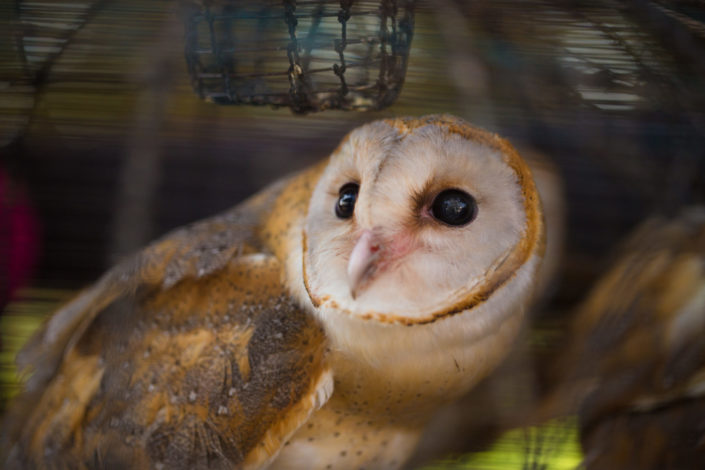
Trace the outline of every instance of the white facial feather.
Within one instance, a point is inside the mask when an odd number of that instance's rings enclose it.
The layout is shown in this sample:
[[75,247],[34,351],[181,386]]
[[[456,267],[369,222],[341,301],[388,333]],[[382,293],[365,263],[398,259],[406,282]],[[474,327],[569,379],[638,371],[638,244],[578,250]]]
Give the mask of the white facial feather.
[[[465,391],[495,367],[514,343],[533,289],[541,260],[541,218],[537,195],[528,172],[508,145],[498,138],[459,121],[442,117],[436,121],[407,130],[389,122],[377,121],[352,131],[332,156],[315,186],[301,233],[302,252],[291,251],[287,269],[297,298],[320,318],[331,341],[335,364],[337,360],[358,362],[359,371],[369,368],[370,373],[444,401]],[[372,274],[356,296],[351,292],[348,264],[353,249],[365,231],[380,243],[379,260],[393,252],[394,263]],[[477,200],[477,218],[464,226],[449,226],[434,219],[428,209],[437,194],[450,188],[465,191]],[[348,183],[360,184],[353,215],[349,218],[337,217],[335,210],[341,188]],[[460,124],[461,132],[449,130],[449,126]],[[532,206],[534,211],[530,222],[526,211]]]
[[[335,376],[334,396],[313,420],[312,427],[323,430],[315,435],[304,432],[285,449],[279,462],[302,462],[301,466],[324,468],[348,451],[350,444],[331,436],[330,429],[343,424],[340,417],[350,415],[350,426],[339,434],[370,449],[369,433],[357,423],[357,401],[361,401],[390,423],[373,432],[383,440],[386,454],[375,455],[400,463],[411,451],[424,424],[440,404],[459,397],[492,371],[511,349],[521,327],[542,259],[542,218],[536,191],[527,168],[509,145],[496,136],[472,128],[454,117],[433,117],[372,123],[352,132],[330,158],[313,188],[306,219],[289,228],[291,247],[301,247],[287,251],[287,285],[302,307],[312,312],[323,324],[329,344],[326,360]],[[450,189],[462,191],[475,197],[478,215],[466,225],[452,226],[436,220],[430,208],[437,194]],[[340,190],[351,183],[359,186],[353,211],[339,209]]]
[[[379,312],[411,317],[420,316],[455,300],[471,287],[480,282],[495,263],[519,241],[525,226],[522,197],[516,176],[498,151],[446,132],[434,125],[424,126],[402,139],[396,130],[384,122],[377,122],[354,131],[332,158],[313,194],[306,225],[310,257],[310,287],[314,294],[354,313]],[[380,274],[355,298],[351,295],[346,268],[354,243],[363,229],[372,230],[396,249],[410,250]],[[460,189],[475,197],[478,207],[477,218],[465,227],[450,227],[428,217],[419,223],[427,208],[418,208],[415,197],[422,196],[430,202],[434,195],[445,189]],[[339,189],[349,182],[359,183],[360,189],[352,219],[340,220],[334,211]]]

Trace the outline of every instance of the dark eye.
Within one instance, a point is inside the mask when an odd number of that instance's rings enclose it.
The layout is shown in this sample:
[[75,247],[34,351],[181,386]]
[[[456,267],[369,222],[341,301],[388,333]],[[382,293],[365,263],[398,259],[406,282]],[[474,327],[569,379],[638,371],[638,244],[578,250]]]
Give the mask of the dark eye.
[[432,204],[431,208],[431,212],[434,218],[446,224],[454,226],[459,226],[467,224],[473,220],[477,214],[477,205],[475,199],[470,195],[460,190],[454,189],[449,189],[443,191],[437,195]]
[[353,214],[354,209],[359,189],[359,185],[355,183],[347,183],[340,188],[339,193],[339,197],[336,203],[335,210],[337,217],[344,219],[350,218]]

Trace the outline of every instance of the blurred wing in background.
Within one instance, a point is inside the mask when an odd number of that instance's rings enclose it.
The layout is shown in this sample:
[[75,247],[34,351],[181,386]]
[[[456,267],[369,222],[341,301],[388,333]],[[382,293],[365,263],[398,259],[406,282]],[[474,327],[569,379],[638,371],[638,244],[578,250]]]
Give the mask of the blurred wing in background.
[[624,246],[617,261],[600,280],[578,310],[567,336],[568,352],[562,359],[562,383],[551,405],[563,407],[564,412],[578,412],[586,469],[682,469],[699,467],[705,459],[705,304],[705,207],[690,207],[672,221],[661,217],[650,219],[640,226]]

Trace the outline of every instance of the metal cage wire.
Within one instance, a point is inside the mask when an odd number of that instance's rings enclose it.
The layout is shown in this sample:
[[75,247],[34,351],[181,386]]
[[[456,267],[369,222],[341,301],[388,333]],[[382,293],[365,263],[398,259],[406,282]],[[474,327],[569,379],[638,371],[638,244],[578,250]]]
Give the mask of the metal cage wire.
[[204,99],[221,104],[238,104],[288,106],[297,114],[328,109],[361,110],[381,109],[391,104],[399,93],[404,80],[413,29],[413,0],[354,1],[350,0],[322,1],[247,1],[226,0],[214,2],[188,2],[184,4],[186,34],[185,55],[194,90]]

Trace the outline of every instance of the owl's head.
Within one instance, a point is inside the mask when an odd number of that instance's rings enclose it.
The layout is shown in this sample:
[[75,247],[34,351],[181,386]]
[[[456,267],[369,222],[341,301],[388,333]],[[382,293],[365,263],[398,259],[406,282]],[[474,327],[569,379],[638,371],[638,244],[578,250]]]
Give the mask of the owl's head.
[[[312,304],[320,309],[331,309],[365,321],[411,325],[428,323],[476,308],[497,295],[512,296],[505,287],[530,260],[535,259],[530,271],[535,271],[543,241],[543,227],[539,199],[528,168],[513,148],[498,136],[472,127],[459,119],[447,115],[372,122],[351,132],[332,155],[313,192],[304,228],[304,283]],[[520,295],[530,295],[523,288]]]

